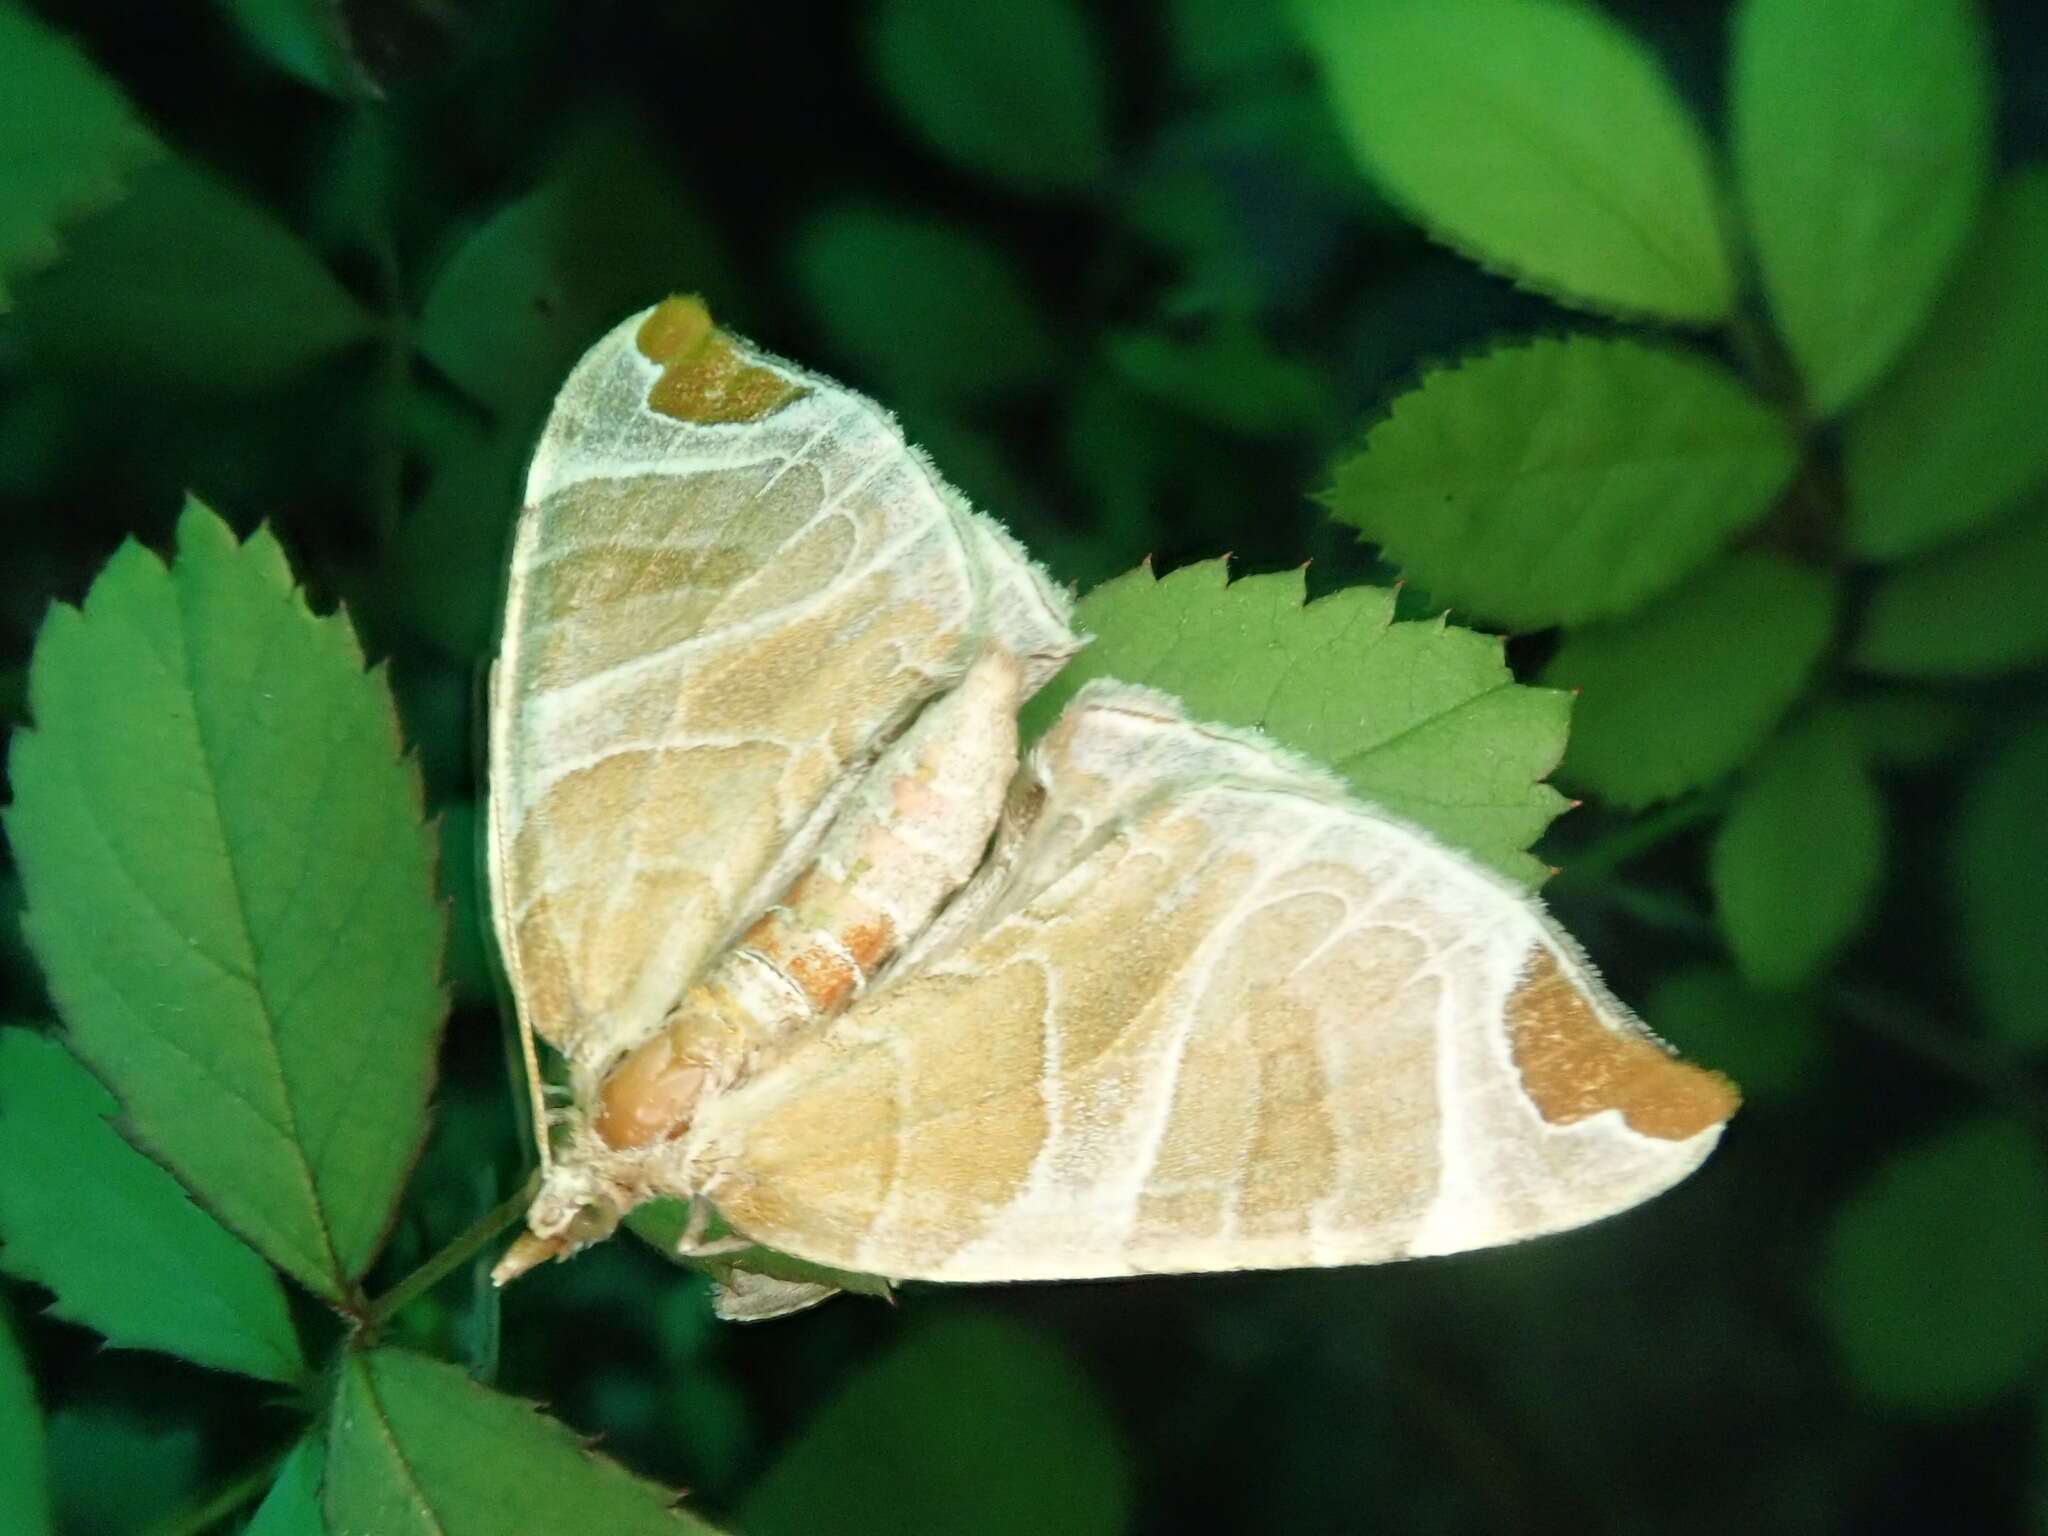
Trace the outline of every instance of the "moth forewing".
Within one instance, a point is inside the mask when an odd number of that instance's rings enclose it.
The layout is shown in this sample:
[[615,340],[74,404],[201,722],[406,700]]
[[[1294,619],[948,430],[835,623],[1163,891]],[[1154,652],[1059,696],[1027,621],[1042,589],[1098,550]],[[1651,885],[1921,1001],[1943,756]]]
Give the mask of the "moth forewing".
[[[791,966],[810,937],[847,947],[858,918],[887,918],[891,953],[978,861],[1013,764],[1016,709],[1074,648],[1066,600],[999,529],[973,514],[871,403],[712,329],[698,304],[676,300],[618,327],[574,370],[537,449],[515,551],[493,701],[492,874],[497,920],[524,1025],[567,1056],[575,1103],[531,1225],[550,1251],[605,1233],[625,1203],[674,1190],[656,1145],[680,1128],[696,1096],[730,1083],[764,1041],[825,1013]],[[848,862],[868,862],[893,818],[954,849],[848,886]],[[899,747],[951,732],[941,763],[905,762]],[[922,784],[916,774],[966,762],[970,784]],[[944,815],[876,803],[922,790]],[[946,726],[956,694],[979,701],[975,719]],[[673,1061],[650,1059],[671,1035],[682,1041]]]

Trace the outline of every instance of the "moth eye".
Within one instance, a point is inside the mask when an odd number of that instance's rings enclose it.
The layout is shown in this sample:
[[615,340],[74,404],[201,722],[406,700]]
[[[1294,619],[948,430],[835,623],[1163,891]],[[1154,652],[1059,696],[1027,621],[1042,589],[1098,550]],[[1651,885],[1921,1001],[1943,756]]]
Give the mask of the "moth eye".
[[585,1205],[570,1218],[564,1229],[564,1235],[574,1244],[594,1243],[608,1237],[617,1227],[617,1215],[609,1209],[594,1205]]

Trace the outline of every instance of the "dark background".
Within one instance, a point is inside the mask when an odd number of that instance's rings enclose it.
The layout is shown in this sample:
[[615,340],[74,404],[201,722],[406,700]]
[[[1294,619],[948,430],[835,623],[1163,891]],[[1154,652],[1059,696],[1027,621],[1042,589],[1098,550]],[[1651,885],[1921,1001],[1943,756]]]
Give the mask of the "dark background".
[[[368,316],[359,341],[241,377],[206,350],[251,345],[233,326],[158,332],[138,307],[172,248],[108,265],[86,300],[25,285],[18,319],[0,318],[0,696],[18,719],[22,670],[47,602],[75,599],[125,535],[161,546],[188,488],[244,529],[271,520],[322,604],[343,601],[390,673],[435,806],[449,815],[457,993],[436,1135],[386,1267],[394,1277],[515,1186],[522,1168],[464,840],[477,790],[475,693],[523,449],[573,355],[615,319],[672,289],[701,291],[728,324],[886,400],[956,481],[1083,589],[1150,554],[1162,568],[1231,551],[1246,572],[1311,564],[1314,588],[1391,574],[1311,501],[1334,457],[1417,370],[1490,337],[1588,325],[1423,240],[1353,170],[1282,17],[1261,2],[1093,6],[1087,20],[1106,86],[1110,153],[1080,184],[1034,195],[955,166],[922,139],[877,79],[862,5],[373,0],[339,8],[376,98],[336,99],[270,66],[219,7],[39,3],[118,80],[165,139],[296,232]],[[627,1239],[510,1291],[499,1323],[467,1274],[407,1317],[415,1342],[490,1369],[505,1389],[543,1398],[642,1472],[694,1488],[707,1514],[723,1515],[853,1369],[935,1315],[1002,1312],[1078,1361],[1127,1449],[1138,1531],[1925,1531],[2048,1528],[2040,1387],[1937,1413],[1881,1399],[1842,1366],[1823,1261],[1834,1217],[1894,1151],[1986,1106],[2043,1119],[2041,1079],[1976,1042],[1949,936],[1926,912],[1966,752],[1894,789],[1892,878],[1877,918],[1843,962],[1851,1004],[1805,1009],[1798,1062],[1743,1115],[1704,1172],[1643,1211],[1522,1249],[1367,1270],[904,1294],[895,1310],[855,1298],[761,1328],[711,1329],[695,1282]],[[102,1353],[88,1332],[32,1316],[39,1293],[7,1282],[50,1407],[58,1497],[83,1529],[129,1529],[289,1433],[253,1387],[152,1356]],[[1042,338],[1012,349],[974,293],[953,313],[919,287],[947,279],[820,251],[819,222],[880,208],[1007,262]],[[1712,942],[1560,881],[1555,904],[1626,997],[1641,1001]],[[1994,8],[2004,163],[2048,154],[2048,27],[2034,4]],[[1654,46],[1708,124],[1720,124],[1726,8],[1642,1],[1608,6]],[[1630,869],[1638,895],[1701,907],[1700,846],[1681,835]],[[1982,741],[2041,703],[2041,677],[2031,673],[1957,696]],[[0,1007],[25,1019],[47,1013],[32,964],[11,937],[0,963]],[[1008,1438],[954,1382],[931,1405],[930,1434]],[[1555,827],[1543,851],[1559,865],[1627,820],[1591,805]],[[564,189],[530,230],[494,243],[477,231],[539,187]],[[888,1529],[876,1511],[819,1508],[813,1530]],[[490,299],[467,321],[432,314],[450,284]],[[1248,337],[1240,353],[1188,353],[1221,337]],[[1541,636],[1510,648],[1525,668],[1544,658]]]

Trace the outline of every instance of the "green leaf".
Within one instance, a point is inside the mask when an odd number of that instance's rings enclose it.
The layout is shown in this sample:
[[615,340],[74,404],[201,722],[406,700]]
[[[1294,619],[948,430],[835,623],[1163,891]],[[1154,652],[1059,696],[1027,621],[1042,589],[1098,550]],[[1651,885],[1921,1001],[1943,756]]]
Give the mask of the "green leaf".
[[1752,985],[1772,992],[1795,988],[1817,976],[1859,926],[1877,887],[1883,855],[1884,819],[1882,800],[1863,762],[1856,733],[1838,714],[1826,713],[1795,726],[1777,742],[1744,783],[1711,848],[1709,873],[1720,923],[1739,969]]
[[77,1051],[122,1101],[127,1134],[260,1252],[319,1294],[339,1300],[375,1255],[421,1138],[443,1000],[435,976],[444,934],[415,770],[400,757],[395,715],[381,674],[367,672],[347,620],[310,613],[274,537],[261,531],[244,544],[196,502],[180,520],[173,567],[132,542],[115,553],[81,609],[54,607],[39,634],[29,678],[34,729],[16,734],[10,764],[16,797],[7,819],[28,902],[24,923]]
[[135,114],[121,89],[62,34],[48,27],[18,0],[0,0],[0,58],[5,58],[7,89],[0,93],[0,310],[10,305],[9,281],[54,262],[60,253],[60,235],[68,225],[115,202],[122,195],[129,171],[162,152],[157,139]]
[[1837,413],[1875,381],[1919,327],[1970,233],[1990,170],[1992,86],[1985,36],[1975,0],[1745,0],[1737,11],[1733,73],[1734,150],[1741,190],[1766,295],[1806,382],[1807,399],[1823,416]]
[[1311,367],[1280,354],[1248,318],[1230,317],[1219,321],[1196,340],[1184,341],[1158,333],[1128,332],[1112,336],[1106,344],[1107,357],[1130,381],[1158,399],[1222,429],[1250,437],[1269,437],[1321,431],[1330,390]]
[[192,1202],[174,1178],[124,1141],[109,1120],[120,1106],[57,1041],[24,1029],[0,1029],[0,1267],[55,1292],[54,1314],[98,1331],[115,1347],[162,1350],[211,1367],[289,1384],[303,1375],[306,1368],[282,1288],[273,1269]]
[[2048,1332],[2048,1159],[2025,1126],[1982,1114],[1891,1157],[1838,1211],[1828,1232],[1818,1300],[1850,1379],[1865,1395],[1887,1408],[1929,1413],[1967,1412],[2039,1377]]
[[2048,476],[2048,419],[2040,405],[2048,396],[2048,261],[2048,167],[2034,167],[2013,176],[1993,198],[1974,241],[1910,352],[1846,425],[1844,449],[1851,508],[1850,536],[1858,552],[1876,559],[1894,559],[1920,552],[1987,522]]
[[197,1495],[203,1471],[205,1448],[200,1424],[131,1411],[92,1397],[57,1410],[49,1422],[49,1467],[60,1532],[140,1533],[164,1523]]
[[1221,85],[1246,77],[1284,70],[1294,62],[1300,45],[1288,22],[1283,0],[1169,0],[1164,29],[1177,68],[1186,79],[1199,86]]
[[1652,993],[1645,1015],[1654,1029],[1688,1059],[1729,1075],[1749,1101],[1781,1099],[1805,1084],[1820,1063],[1824,1047],[1820,1020],[1809,1002],[1793,995],[1757,993],[1733,969],[1703,964],[1666,976]]
[[1354,150],[1371,175],[1436,238],[1535,290],[1584,308],[1702,323],[1727,316],[1735,287],[1707,145],[1650,52],[1593,7],[1548,0],[1298,0],[1298,15]]
[[677,1496],[592,1453],[568,1427],[542,1414],[533,1404],[483,1388],[453,1366],[394,1348],[348,1356],[342,1368],[329,1430],[324,1501],[329,1527],[336,1532],[374,1532],[383,1536],[548,1536],[575,1531],[602,1532],[606,1536],[681,1536],[714,1528],[670,1507]]
[[2042,915],[2048,912],[2048,824],[2042,813],[2048,802],[2048,720],[2033,725],[1977,768],[1964,792],[1950,857],[1951,884],[1961,916],[1958,929],[1967,979],[1993,1034],[2025,1049],[2048,1049],[2048,947],[2041,942]]
[[917,398],[974,395],[1032,385],[1047,376],[1057,353],[1047,324],[1007,256],[956,226],[866,204],[841,204],[817,213],[796,238],[794,275],[831,347],[874,377],[880,389]]
[[1330,503],[1336,517],[1358,528],[1437,597],[1522,629],[1625,615],[1708,559],[1721,545],[1765,515],[1791,478],[1798,450],[1788,427],[1729,374],[1704,359],[1627,340],[1578,337],[1500,348],[1430,374],[1367,433],[1361,452],[1339,464]]
[[552,157],[538,187],[499,208],[438,266],[421,310],[417,339],[420,351],[475,400],[491,409],[525,442],[574,361],[609,326],[675,290],[723,287],[725,264],[715,239],[648,133],[626,119],[602,118],[585,125]]
[[284,1460],[270,1489],[241,1536],[328,1536],[321,1508],[320,1489],[325,1460],[325,1445],[319,1437],[309,1436],[298,1443]]
[[1032,0],[966,9],[945,0],[882,0],[868,35],[871,66],[882,93],[934,152],[971,172],[1031,194],[1088,189],[1109,167],[1108,90],[1090,19],[1073,0]]
[[23,1536],[50,1536],[52,1529],[43,1423],[32,1379],[4,1310],[0,1310],[0,1529]]
[[212,173],[187,160],[169,157],[136,174],[129,197],[75,228],[64,260],[20,289],[17,322],[38,359],[52,369],[136,388],[252,394],[268,391],[314,362],[367,336],[371,319],[304,243],[272,215]]
[[1356,792],[1485,862],[1533,883],[1543,868],[1524,852],[1563,807],[1564,799],[1540,781],[1557,764],[1567,734],[1568,695],[1517,685],[1503,662],[1500,640],[1436,621],[1393,623],[1395,591],[1356,586],[1304,605],[1305,581],[1300,571],[1228,581],[1226,561],[1184,567],[1160,581],[1144,566],[1093,590],[1078,606],[1076,628],[1096,638],[1027,708],[1026,735],[1042,731],[1084,682],[1105,675],[1180,695],[1193,718],[1264,730],[1281,744],[1335,769]]
[[342,0],[219,0],[255,52],[278,69],[319,90],[343,99],[378,96],[378,89],[354,51]]
[[406,617],[417,631],[465,662],[488,660],[497,642],[512,532],[523,498],[524,469],[532,450],[532,434],[509,418],[487,428],[447,411],[416,424],[424,459],[425,482],[392,543],[393,581]]
[[1997,673],[2028,665],[2048,654],[2048,494],[2030,496],[2017,513],[1961,543],[1887,571],[1871,593],[1854,653],[1856,663],[1868,670],[1893,676],[1935,678]]
[[1913,771],[1933,765],[1957,749],[1968,736],[1973,721],[1968,703],[1950,694],[1892,689],[1863,694],[1839,704],[1838,709],[1858,737],[1861,750],[1878,766]]
[[1572,630],[1542,674],[1545,686],[1578,690],[1571,740],[1560,772],[1566,780],[1626,806],[1641,806],[1717,780],[1748,758],[1806,687],[1829,640],[1838,602],[1830,577],[1772,556],[1736,553],[1702,570],[1658,603],[1629,619]]
[[757,1483],[742,1506],[739,1523],[750,1536],[816,1536],[820,1511],[831,1511],[831,1536],[1041,1536],[1117,1536],[1126,1530],[1132,1502],[1121,1436],[1085,1379],[1048,1339],[993,1316],[961,1316],[919,1326],[880,1358],[855,1374]]

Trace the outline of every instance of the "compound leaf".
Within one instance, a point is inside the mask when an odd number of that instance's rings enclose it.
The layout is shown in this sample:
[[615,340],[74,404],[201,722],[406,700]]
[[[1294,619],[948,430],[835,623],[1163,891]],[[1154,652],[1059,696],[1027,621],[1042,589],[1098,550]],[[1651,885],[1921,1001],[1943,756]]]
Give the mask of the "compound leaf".
[[80,609],[54,607],[39,636],[28,680],[34,728],[16,734],[10,762],[16,798],[7,819],[26,894],[25,926],[78,1052],[123,1103],[126,1132],[255,1249],[319,1294],[340,1300],[375,1255],[421,1138],[443,999],[436,978],[443,933],[416,773],[400,756],[396,719],[382,675],[368,672],[346,619],[310,613],[274,537],[262,531],[241,545],[221,520],[194,502],[179,522],[174,565],[131,543],[109,560]]

